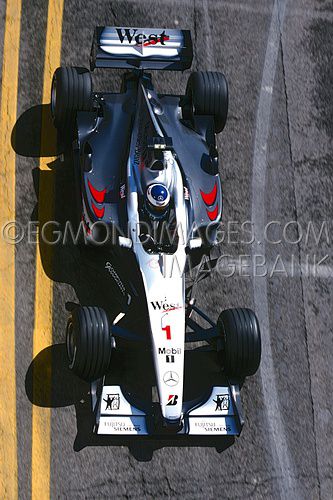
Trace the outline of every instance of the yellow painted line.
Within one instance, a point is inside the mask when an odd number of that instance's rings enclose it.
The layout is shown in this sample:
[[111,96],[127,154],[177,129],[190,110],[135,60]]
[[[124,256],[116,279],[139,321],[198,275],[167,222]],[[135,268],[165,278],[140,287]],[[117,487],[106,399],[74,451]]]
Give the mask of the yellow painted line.
[[[33,406],[32,415],[32,462],[31,495],[33,500],[47,499],[50,495],[51,430],[51,408]],[[35,317],[33,337],[33,354],[34,358],[44,349],[52,344],[52,327],[53,289],[52,282],[44,272],[39,245],[37,246],[36,257],[35,300]],[[48,104],[50,100],[50,91],[53,72],[60,65],[61,57],[62,22],[64,0],[49,0],[45,52],[43,90],[43,104]],[[51,162],[56,158],[40,158],[40,172],[38,209],[40,226],[45,222],[53,219],[53,211],[54,187],[53,182],[47,181],[47,177],[52,178],[52,174],[47,175],[48,168],[47,164]],[[46,379],[40,381],[34,373],[33,383],[34,391],[39,391],[39,383],[45,387],[49,386],[51,390],[51,364],[50,362]],[[47,260],[47,266],[52,265],[52,247],[49,246],[43,258]],[[46,125],[45,113],[42,117],[42,142],[49,132]]]
[[[2,231],[0,239],[0,310],[1,317],[0,326],[0,467],[0,498],[7,499],[15,499],[18,495],[17,464],[16,392],[15,347],[15,245],[9,244]],[[7,0],[5,23],[3,58],[0,121],[0,219],[0,229],[9,222],[15,220],[15,153],[11,146],[11,134],[17,118],[17,103],[20,33],[21,0]],[[10,237],[16,236],[11,232]]]

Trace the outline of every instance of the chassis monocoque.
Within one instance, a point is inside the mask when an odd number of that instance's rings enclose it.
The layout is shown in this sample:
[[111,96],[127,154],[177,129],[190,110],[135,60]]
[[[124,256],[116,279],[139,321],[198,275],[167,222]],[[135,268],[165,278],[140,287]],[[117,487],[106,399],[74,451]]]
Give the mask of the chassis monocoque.
[[[120,93],[93,93],[91,73],[84,68],[62,67],[56,70],[52,83],[51,108],[60,143],[72,146],[78,201],[78,221],[86,245],[106,248],[105,270],[116,283],[118,311],[113,315],[100,307],[87,305],[72,306],[67,328],[66,338],[70,367],[77,375],[91,383],[92,408],[95,420],[94,430],[99,434],[157,435],[170,432],[174,434],[239,435],[243,424],[239,388],[246,376],[254,374],[259,366],[261,352],[259,327],[255,314],[249,309],[229,309],[221,313],[216,324],[197,308],[185,282],[186,271],[209,253],[216,240],[216,235],[222,212],[222,194],[215,137],[224,127],[227,118],[228,90],[224,74],[213,72],[195,72],[190,75],[184,96],[159,94],[155,91],[152,78],[145,70],[183,70],[190,67],[192,59],[191,37],[189,31],[107,27],[95,29],[91,60],[91,71],[96,67],[126,68]],[[158,398],[157,406],[150,401],[140,401],[124,390],[121,384],[108,383],[108,374],[112,371],[113,353],[123,341],[136,341],[140,337],[136,330],[146,331],[143,342],[152,352]],[[225,381],[222,385],[212,385],[207,393],[191,401],[183,401],[185,344],[189,342],[204,341],[214,350]],[[200,327],[196,315],[207,322],[208,328]],[[143,315],[138,317],[138,303]],[[117,266],[112,259],[117,255]]]

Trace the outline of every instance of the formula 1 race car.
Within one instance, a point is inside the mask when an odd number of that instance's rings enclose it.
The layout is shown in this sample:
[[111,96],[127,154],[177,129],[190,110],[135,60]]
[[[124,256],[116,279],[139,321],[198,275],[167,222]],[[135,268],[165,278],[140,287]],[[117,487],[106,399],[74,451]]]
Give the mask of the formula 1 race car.
[[[254,374],[259,367],[261,352],[260,330],[256,316],[251,310],[242,308],[223,310],[215,324],[195,304],[185,280],[190,265],[197,265],[215,244],[222,211],[222,192],[218,169],[218,155],[215,138],[225,127],[228,108],[228,89],[223,73],[198,71],[190,73],[184,96],[158,94],[154,89],[152,77],[146,70],[184,70],[190,68],[193,54],[190,32],[185,30],[100,27],[95,30],[89,68],[126,68],[120,93],[93,92],[91,73],[86,68],[60,67],[54,73],[51,92],[51,111],[61,145],[71,150],[76,178],[78,227],[90,252],[106,249],[105,271],[115,283],[118,293],[109,298],[119,306],[115,314],[94,305],[72,306],[66,333],[67,349],[71,371],[90,383],[94,430],[97,434],[152,435],[240,435],[243,423],[239,391],[245,377]],[[108,379],[113,367],[114,351],[129,342],[140,342],[152,355],[158,398],[158,402],[144,401],[124,390],[121,381],[109,384]],[[208,392],[191,401],[183,400],[185,343],[205,341],[217,358],[225,383],[211,386]],[[202,321],[207,321],[208,328],[202,327]]]

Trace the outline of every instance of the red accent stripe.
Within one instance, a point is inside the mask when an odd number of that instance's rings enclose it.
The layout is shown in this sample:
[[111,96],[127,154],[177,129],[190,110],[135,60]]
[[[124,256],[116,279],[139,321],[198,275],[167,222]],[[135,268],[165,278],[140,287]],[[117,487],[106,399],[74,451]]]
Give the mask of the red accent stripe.
[[100,191],[94,188],[90,181],[88,179],[88,185],[91,193],[93,197],[97,203],[103,203],[104,201],[105,196],[106,192],[106,187],[104,190]]
[[211,221],[215,220],[217,218],[218,212],[218,203],[215,208],[212,210],[208,210],[207,208],[207,214]]
[[101,209],[95,206],[93,202],[92,203],[92,208],[95,214],[98,218],[102,218],[104,215],[105,209],[103,206]]
[[200,190],[201,195],[203,199],[203,200],[207,206],[211,206],[215,203],[217,195],[217,183],[215,182],[214,186],[211,192],[207,193],[204,193],[204,192]]
[[[148,41],[144,42],[143,45],[144,46],[154,45],[162,41],[160,40],[162,39],[158,38],[150,41]],[[168,36],[164,36],[164,40],[167,41],[171,38]]]
[[181,309],[181,307],[174,307],[167,309],[163,310],[163,312],[168,312],[176,310]]

